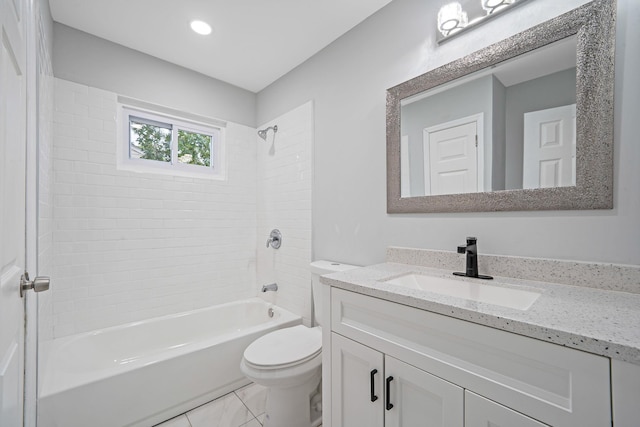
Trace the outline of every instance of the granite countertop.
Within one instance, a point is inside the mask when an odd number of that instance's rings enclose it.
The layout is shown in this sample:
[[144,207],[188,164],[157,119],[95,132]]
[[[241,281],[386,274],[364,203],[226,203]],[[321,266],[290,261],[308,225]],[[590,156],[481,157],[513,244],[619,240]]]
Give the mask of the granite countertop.
[[[323,276],[320,281],[327,285],[414,307],[533,338],[639,365],[640,361],[640,294],[495,276],[490,285],[533,290],[542,293],[529,309],[523,311],[394,285],[384,281],[404,274],[413,273],[452,278],[452,271],[397,263],[384,263]],[[478,279],[458,278],[462,280],[478,281]]]

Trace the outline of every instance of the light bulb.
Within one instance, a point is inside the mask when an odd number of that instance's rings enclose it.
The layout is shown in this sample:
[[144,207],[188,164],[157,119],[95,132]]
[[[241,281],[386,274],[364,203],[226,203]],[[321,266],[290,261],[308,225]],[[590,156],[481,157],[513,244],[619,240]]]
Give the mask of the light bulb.
[[467,13],[462,11],[462,6],[457,1],[443,6],[439,9],[437,21],[438,28],[442,34],[446,36],[458,31],[466,26],[468,22]]
[[486,10],[488,15],[495,12],[514,3],[517,0],[481,0],[482,8]]

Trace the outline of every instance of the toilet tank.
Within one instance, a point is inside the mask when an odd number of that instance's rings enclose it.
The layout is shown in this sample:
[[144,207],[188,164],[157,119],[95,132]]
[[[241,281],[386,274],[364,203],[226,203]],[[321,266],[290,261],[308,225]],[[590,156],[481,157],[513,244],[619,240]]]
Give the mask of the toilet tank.
[[311,262],[310,267],[312,286],[312,291],[314,308],[315,320],[316,324],[322,325],[322,285],[320,282],[320,276],[331,273],[349,270],[358,268],[358,266],[323,260]]

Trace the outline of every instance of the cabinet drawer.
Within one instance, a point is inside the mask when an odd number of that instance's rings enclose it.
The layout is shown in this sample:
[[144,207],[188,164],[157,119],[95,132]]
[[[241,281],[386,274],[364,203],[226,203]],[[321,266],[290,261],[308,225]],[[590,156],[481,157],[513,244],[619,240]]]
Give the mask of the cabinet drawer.
[[609,359],[598,356],[399,304],[339,289],[331,288],[331,326],[332,330],[424,370],[430,373],[553,426],[611,426]]

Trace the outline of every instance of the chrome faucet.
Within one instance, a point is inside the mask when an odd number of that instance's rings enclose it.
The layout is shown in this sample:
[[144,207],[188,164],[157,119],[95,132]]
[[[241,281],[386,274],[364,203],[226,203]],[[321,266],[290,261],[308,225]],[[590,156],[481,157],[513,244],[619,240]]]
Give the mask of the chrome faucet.
[[482,275],[478,274],[478,266],[477,239],[474,237],[467,237],[466,245],[458,246],[457,251],[460,254],[466,254],[466,272],[455,272],[452,274],[459,276],[469,277],[489,280],[494,278],[492,276]]
[[261,291],[261,292],[274,291],[274,292],[278,290],[278,287],[276,283],[271,283],[273,284],[264,285],[262,286]]

